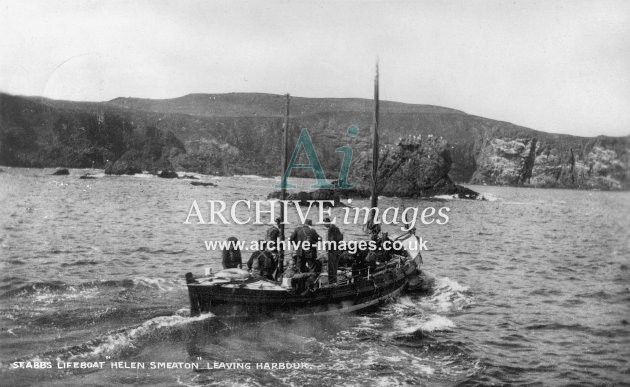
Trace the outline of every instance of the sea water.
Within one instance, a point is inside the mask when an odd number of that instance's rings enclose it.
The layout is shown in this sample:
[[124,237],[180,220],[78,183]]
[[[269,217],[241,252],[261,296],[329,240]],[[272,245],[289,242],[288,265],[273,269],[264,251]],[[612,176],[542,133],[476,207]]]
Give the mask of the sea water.
[[[200,176],[218,187],[195,187],[188,180],[126,176],[79,180],[83,170],[72,170],[70,176],[50,176],[52,170],[4,168],[0,176],[0,371],[3,385],[279,385],[392,385],[525,384],[529,385],[614,384],[630,383],[630,225],[628,193],[473,186],[491,201],[380,198],[381,206],[450,207],[448,224],[418,225],[417,234],[425,240],[428,250],[423,252],[425,292],[405,295],[374,310],[322,319],[235,322],[223,321],[210,314],[191,318],[184,278],[186,271],[202,275],[208,266],[215,272],[221,268],[221,253],[204,249],[204,240],[225,240],[229,235],[248,241],[265,238],[266,225],[184,225],[192,200],[265,200],[276,180],[253,176],[221,177]],[[342,228],[346,240],[366,238],[359,224]],[[326,234],[323,226],[314,226],[321,236]],[[367,201],[356,200],[356,205],[367,205]]]

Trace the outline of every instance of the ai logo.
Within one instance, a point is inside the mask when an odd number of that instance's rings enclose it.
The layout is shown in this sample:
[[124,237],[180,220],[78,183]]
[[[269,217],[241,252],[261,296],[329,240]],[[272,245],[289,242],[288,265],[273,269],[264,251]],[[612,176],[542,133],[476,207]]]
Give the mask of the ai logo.
[[[296,185],[288,183],[288,179],[293,169],[297,168],[301,169],[305,168],[313,171],[318,182],[310,187],[313,188],[335,188],[326,178],[322,167],[313,145],[312,140],[307,129],[303,128],[298,139],[287,168],[280,184],[276,184],[274,188],[297,188]],[[353,152],[351,147],[347,145],[346,146],[338,147],[335,151],[343,154],[343,158],[339,174],[338,187],[344,189],[352,188],[352,186],[348,181],[348,176]],[[297,164],[296,160],[302,147],[303,147],[309,162],[305,164]],[[347,128],[348,137],[352,138],[358,136],[359,130],[356,125],[352,125]]]

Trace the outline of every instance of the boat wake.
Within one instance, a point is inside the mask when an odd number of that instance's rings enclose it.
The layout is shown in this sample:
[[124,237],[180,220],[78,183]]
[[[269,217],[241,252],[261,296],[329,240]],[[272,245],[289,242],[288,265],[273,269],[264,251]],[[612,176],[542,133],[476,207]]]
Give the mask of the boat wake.
[[101,291],[110,290],[148,289],[166,292],[185,289],[185,286],[180,279],[169,279],[157,277],[137,277],[132,279],[114,280],[105,280],[91,281],[75,285],[66,283],[62,281],[38,282],[24,285],[14,289],[8,290],[0,296],[0,299],[33,297],[35,301],[52,302],[56,300],[81,298],[81,294],[87,298],[91,298],[93,294]]
[[392,320],[392,330],[389,334],[390,337],[402,339],[406,337],[415,336],[422,338],[432,333],[453,331],[458,326],[448,317],[453,313],[467,307],[473,303],[473,297],[468,288],[447,277],[436,278],[425,272],[424,283],[428,285],[426,291],[422,295],[412,294],[399,298],[398,301],[387,306],[385,312]]
[[69,346],[38,354],[29,356],[25,359],[19,359],[13,361],[36,362],[47,361],[51,362],[62,361],[103,361],[107,358],[126,358],[140,352],[144,346],[156,340],[163,341],[171,337],[179,337],[189,329],[194,330],[194,325],[213,319],[214,315],[210,313],[195,317],[188,317],[188,309],[182,309],[171,315],[154,317],[140,324],[113,330],[99,337],[81,344]]
[[[188,317],[177,314],[166,316],[159,316],[148,320],[138,326],[123,328],[108,333],[104,336],[79,346],[72,347],[67,353],[72,354],[67,360],[76,360],[77,358],[88,357],[119,356],[123,357],[128,356],[130,351],[134,351],[142,347],[141,343],[155,336],[162,337],[169,336],[174,333],[179,333],[180,329],[189,325],[207,320],[215,317],[210,313],[194,317]],[[75,347],[80,350],[74,352]]]
[[[425,272],[427,288],[421,293],[410,293],[372,313],[361,314],[352,328],[340,331],[335,340],[324,347],[334,359],[335,371],[350,374],[368,384],[394,385],[405,379],[409,384],[425,384],[430,381],[440,384],[459,378],[467,378],[480,372],[482,368],[479,360],[472,355],[473,352],[461,339],[457,323],[453,320],[460,309],[472,304],[473,296],[467,287],[446,277],[436,278]],[[360,376],[355,376],[357,369],[367,370]]]
[[452,280],[447,277],[444,277],[436,279],[433,292],[429,297],[422,298],[420,301],[420,305],[426,309],[444,313],[461,310],[470,306],[474,301],[472,295],[467,286],[462,286],[456,281]]

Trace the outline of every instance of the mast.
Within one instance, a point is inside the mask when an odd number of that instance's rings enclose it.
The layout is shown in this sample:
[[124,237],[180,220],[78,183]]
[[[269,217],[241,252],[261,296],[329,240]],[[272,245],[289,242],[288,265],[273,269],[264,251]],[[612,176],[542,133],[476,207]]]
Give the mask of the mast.
[[[284,202],[286,199],[286,193],[287,179],[285,176],[285,172],[288,166],[287,153],[288,141],[287,141],[289,121],[289,116],[290,96],[287,92],[286,96],[283,130],[282,153],[282,167],[281,174],[282,178],[281,185],[281,198],[280,214],[281,222],[279,226],[280,228],[280,240],[284,243],[285,237],[285,224],[286,215],[284,211],[285,207]],[[284,270],[283,266],[284,262],[284,244],[282,242],[278,248],[279,259],[278,264],[278,272],[282,273]]]
[[[374,105],[373,128],[373,139],[372,162],[372,174],[371,197],[371,208],[376,208],[378,205],[378,194],[377,189],[378,177],[379,151],[379,136],[378,132],[379,120],[379,65],[377,60],[376,67],[376,72],[374,84]],[[371,209],[369,218],[368,225],[372,225],[374,220],[375,210]]]

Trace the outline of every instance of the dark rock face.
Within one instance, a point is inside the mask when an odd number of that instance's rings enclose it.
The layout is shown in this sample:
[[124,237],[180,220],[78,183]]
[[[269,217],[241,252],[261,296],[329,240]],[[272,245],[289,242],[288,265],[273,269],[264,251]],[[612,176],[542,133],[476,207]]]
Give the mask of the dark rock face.
[[[449,172],[453,163],[451,157],[448,143],[443,138],[430,135],[423,138],[419,136],[410,136],[399,140],[396,146],[385,147],[380,153],[379,170],[377,189],[378,195],[405,197],[427,197],[446,194],[451,195],[457,194],[461,198],[477,198],[478,194],[471,190],[454,184],[449,176]],[[370,189],[372,163],[371,156],[364,152],[356,158],[351,168],[350,183],[354,185],[353,190],[357,192],[369,195]]]
[[157,176],[161,178],[170,178],[168,179],[174,178],[178,178],[178,174],[177,173],[173,171],[163,170]]
[[450,178],[447,176],[435,183],[431,188],[424,190],[420,196],[425,197],[431,197],[441,195],[456,195],[460,199],[484,199],[479,193],[468,188],[460,185],[454,184]]
[[63,169],[59,169],[52,174],[53,175],[68,175],[70,174],[68,169],[62,168]]
[[[377,189],[377,195],[404,197],[429,197],[439,195],[456,195],[463,199],[477,199],[480,194],[467,188],[454,184],[449,176],[449,172],[452,162],[448,144],[443,138],[432,136],[423,137],[419,136],[410,136],[399,140],[396,146],[388,146],[382,147],[379,157],[379,171]],[[340,197],[367,197],[371,196],[372,166],[372,161],[370,152],[364,151],[355,158],[351,166],[348,181],[354,186],[349,189],[322,189],[312,192],[289,193],[287,200],[300,200],[301,204],[307,204],[307,200],[334,200],[336,205],[340,205]],[[269,198],[280,198],[280,191],[270,193]]]
[[471,179],[471,183],[482,184],[519,185],[538,187],[555,187],[615,190],[630,188],[628,141],[621,141],[617,139],[601,138],[590,143],[580,145],[576,148],[569,147],[573,144],[561,144],[545,141],[540,141],[535,138],[496,138],[488,140],[481,148],[477,158],[477,168]]
[[78,178],[80,179],[96,179],[96,177],[88,174],[84,175],[83,175]]

